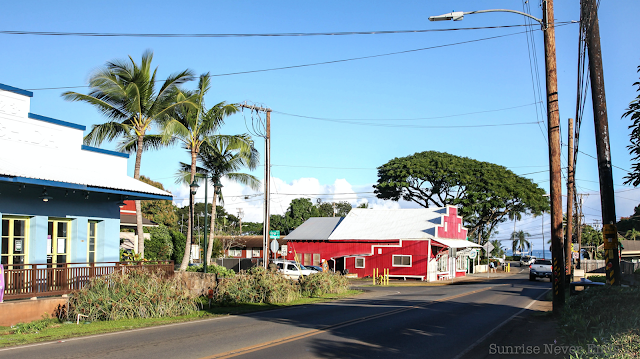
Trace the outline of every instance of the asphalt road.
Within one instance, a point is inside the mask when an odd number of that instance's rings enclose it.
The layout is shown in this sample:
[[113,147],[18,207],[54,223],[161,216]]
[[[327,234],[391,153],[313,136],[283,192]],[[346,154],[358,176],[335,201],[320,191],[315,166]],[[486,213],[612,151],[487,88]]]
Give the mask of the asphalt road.
[[442,286],[413,286],[365,288],[369,291],[357,297],[330,303],[307,305],[250,314],[224,317],[66,340],[62,342],[44,343],[0,350],[0,358],[186,358],[379,358],[406,357],[429,358],[449,358],[464,357],[471,347],[485,339],[488,333],[525,308],[550,287],[550,282],[530,282],[524,273],[490,281]]

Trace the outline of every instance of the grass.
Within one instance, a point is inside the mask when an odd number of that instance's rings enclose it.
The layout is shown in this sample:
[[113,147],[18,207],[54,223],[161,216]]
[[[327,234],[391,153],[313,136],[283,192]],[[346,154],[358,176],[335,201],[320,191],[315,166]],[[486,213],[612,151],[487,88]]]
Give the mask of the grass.
[[[581,294],[570,298],[562,313],[559,323],[559,330],[565,343],[582,348],[583,350],[573,354],[571,358],[628,358],[637,357],[640,350],[640,308],[640,288],[636,287],[623,288],[606,286],[590,288]],[[599,352],[588,349],[597,348]]]
[[235,306],[218,307],[214,306],[210,309],[203,299],[204,309],[194,314],[174,317],[124,319],[109,321],[96,321],[86,325],[82,320],[78,326],[75,322],[60,323],[57,319],[44,319],[20,326],[18,328],[0,327],[0,347],[5,347],[50,341],[57,341],[75,337],[93,335],[163,325],[217,317],[227,315],[243,314],[298,305],[310,304],[335,300],[353,296],[363,292],[355,290],[350,290],[340,294],[328,294],[311,298],[304,298],[285,304],[242,304]]

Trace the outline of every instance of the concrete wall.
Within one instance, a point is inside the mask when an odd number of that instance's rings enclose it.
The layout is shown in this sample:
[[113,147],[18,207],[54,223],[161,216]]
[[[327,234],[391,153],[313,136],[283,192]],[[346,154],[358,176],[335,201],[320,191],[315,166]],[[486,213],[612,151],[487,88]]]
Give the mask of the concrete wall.
[[68,304],[68,298],[64,297],[50,297],[48,298],[40,298],[33,300],[19,300],[0,303],[0,326],[10,326],[19,323],[23,323],[41,319],[45,315],[48,317],[52,317],[60,305],[61,306]]

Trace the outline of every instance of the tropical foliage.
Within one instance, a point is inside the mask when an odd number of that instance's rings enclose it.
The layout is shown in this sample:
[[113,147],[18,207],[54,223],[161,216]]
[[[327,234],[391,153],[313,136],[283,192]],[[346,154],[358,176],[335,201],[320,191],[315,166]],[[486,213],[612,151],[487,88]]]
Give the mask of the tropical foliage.
[[528,252],[531,248],[531,242],[526,238],[531,237],[529,233],[522,230],[518,231],[512,232],[510,240],[512,241],[512,253],[527,251]]
[[[152,51],[145,51],[139,64],[129,55],[129,61],[118,60],[109,62],[90,77],[89,83],[90,91],[88,95],[70,91],[61,94],[65,100],[83,102],[92,105],[107,118],[108,122],[94,126],[84,139],[85,144],[92,145],[99,145],[103,142],[121,139],[119,150],[136,154],[134,178],[139,180],[142,153],[144,149],[156,148],[161,145],[157,140],[147,139],[148,133],[157,122],[167,116],[169,112],[177,106],[187,105],[186,99],[182,101],[176,100],[176,90],[178,86],[193,79],[191,70],[185,70],[168,76],[164,82],[156,80],[157,68],[152,71],[151,66],[153,55]],[[140,201],[136,201],[137,232],[140,237],[143,232]],[[138,253],[144,255],[144,241],[139,241]],[[156,84],[161,82],[161,86],[157,88]]]
[[490,163],[433,151],[429,151],[391,160],[378,168],[378,182],[373,187],[377,197],[397,201],[401,199],[416,203],[423,207],[454,205],[459,207],[466,226],[469,230],[468,236],[475,239],[480,231],[483,238],[489,238],[497,225],[509,219],[518,219],[527,214],[539,215],[550,208],[548,199],[544,197],[545,191],[531,180],[517,175],[504,167]]
[[[622,118],[628,117],[633,123],[628,127],[631,129],[630,140],[631,144],[627,146],[628,149],[633,158],[632,170],[625,178],[624,184],[631,184],[636,187],[640,184],[640,80],[632,85],[638,88],[636,90],[639,94],[633,101],[631,101],[628,107],[622,116]],[[640,66],[638,66],[638,73],[640,73]]]
[[[167,145],[177,142],[181,143],[184,148],[189,151],[191,160],[187,184],[193,183],[196,175],[196,162],[202,146],[210,141],[210,137],[216,133],[224,122],[224,118],[236,112],[236,106],[222,101],[207,110],[204,98],[211,87],[211,76],[207,73],[200,76],[198,86],[195,91],[190,91],[174,88],[172,92],[179,105],[173,107],[163,119],[162,142]],[[194,218],[193,214],[190,210],[188,219],[187,238],[184,257],[182,261],[180,269],[185,270],[188,263],[191,245],[193,237],[191,231],[191,224]],[[193,203],[193,196],[190,192],[190,203]],[[184,182],[184,176],[179,179]]]

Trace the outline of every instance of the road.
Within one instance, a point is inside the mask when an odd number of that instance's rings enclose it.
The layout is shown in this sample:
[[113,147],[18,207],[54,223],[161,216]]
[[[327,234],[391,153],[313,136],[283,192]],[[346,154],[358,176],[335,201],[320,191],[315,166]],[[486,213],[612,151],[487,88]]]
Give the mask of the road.
[[529,282],[525,273],[488,281],[441,286],[410,286],[366,288],[367,292],[357,297],[329,303],[307,305],[250,314],[224,317],[66,340],[62,342],[44,343],[0,350],[0,358],[155,358],[314,358],[390,358],[398,356],[424,358],[449,358],[462,357],[475,344],[486,338],[486,334],[520,312],[551,287],[547,281]]

